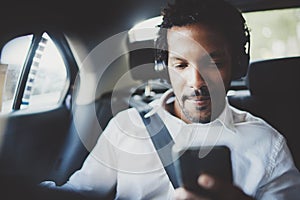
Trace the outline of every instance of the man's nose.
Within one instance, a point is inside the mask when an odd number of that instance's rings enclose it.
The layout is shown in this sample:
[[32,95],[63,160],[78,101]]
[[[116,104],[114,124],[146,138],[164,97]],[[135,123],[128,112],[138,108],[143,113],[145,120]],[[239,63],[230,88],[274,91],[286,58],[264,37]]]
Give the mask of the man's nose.
[[204,84],[205,86],[205,81],[199,70],[199,68],[195,67],[191,67],[190,70],[190,75],[191,76],[187,77],[188,85],[193,88],[198,89],[200,89]]

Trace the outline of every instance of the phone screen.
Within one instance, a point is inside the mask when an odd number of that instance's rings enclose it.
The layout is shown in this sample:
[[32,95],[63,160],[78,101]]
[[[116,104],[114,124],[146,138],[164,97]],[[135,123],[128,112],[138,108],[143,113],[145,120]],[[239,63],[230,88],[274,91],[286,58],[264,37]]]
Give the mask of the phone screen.
[[[186,189],[202,195],[209,195],[209,192],[198,185],[197,180],[201,173],[206,173],[212,175],[227,182],[233,182],[232,170],[230,149],[225,146],[214,146],[212,147],[195,147],[183,150],[178,152],[179,157],[175,164],[176,174],[177,172],[177,177],[182,187],[186,188]],[[200,158],[200,150],[208,152],[205,156]]]

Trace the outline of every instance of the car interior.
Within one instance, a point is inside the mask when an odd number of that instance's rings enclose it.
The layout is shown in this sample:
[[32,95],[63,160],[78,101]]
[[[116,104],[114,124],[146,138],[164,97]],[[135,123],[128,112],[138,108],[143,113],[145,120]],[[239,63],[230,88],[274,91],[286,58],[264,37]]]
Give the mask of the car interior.
[[[132,0],[120,1],[114,0],[97,2],[93,1],[19,1],[14,0],[3,3],[0,15],[1,26],[0,35],[0,95],[1,99],[0,126],[0,167],[1,199],[18,199],[36,195],[35,186],[46,180],[52,180],[58,185],[64,184],[73,172],[81,168],[82,164],[111,118],[119,112],[128,108],[142,106],[160,97],[170,86],[165,80],[166,75],[156,71],[154,44],[161,8],[168,2],[164,0]],[[278,22],[281,28],[280,36],[288,38],[286,44],[281,40],[269,45],[276,54],[283,44],[287,52],[272,57],[266,48],[261,47],[262,57],[254,56],[255,50],[250,55],[250,62],[245,77],[232,81],[227,97],[231,105],[262,118],[281,133],[286,139],[297,168],[300,169],[300,137],[297,132],[300,109],[300,78],[300,0],[228,0],[250,19],[252,15],[269,11],[285,11],[293,13],[293,17]],[[255,39],[262,35],[267,38],[276,34],[265,26],[261,32],[256,32],[255,27],[250,27],[251,46],[268,45],[266,41],[255,44]],[[294,35],[288,36],[284,31],[291,23],[295,26]],[[277,14],[269,13],[272,18]],[[257,19],[252,23],[260,23]]]

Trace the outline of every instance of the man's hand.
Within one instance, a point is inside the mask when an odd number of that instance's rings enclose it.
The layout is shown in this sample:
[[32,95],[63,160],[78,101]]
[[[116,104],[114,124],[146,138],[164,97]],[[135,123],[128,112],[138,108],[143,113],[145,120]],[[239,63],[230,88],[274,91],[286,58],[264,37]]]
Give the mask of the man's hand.
[[211,192],[213,194],[214,198],[207,197],[203,196],[200,196],[187,190],[183,188],[179,188],[175,190],[175,194],[174,196],[176,200],[210,200],[214,199],[221,200],[255,200],[251,197],[246,195],[242,190],[237,187],[211,176],[206,174],[203,174],[199,176],[198,181],[199,186],[204,188]]

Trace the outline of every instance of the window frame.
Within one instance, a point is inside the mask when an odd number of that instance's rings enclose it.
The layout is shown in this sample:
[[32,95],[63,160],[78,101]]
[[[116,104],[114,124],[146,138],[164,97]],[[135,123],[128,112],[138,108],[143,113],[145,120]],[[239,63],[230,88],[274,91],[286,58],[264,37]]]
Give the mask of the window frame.
[[[64,87],[61,92],[61,96],[56,105],[51,105],[51,107],[58,107],[65,104],[66,99],[72,92],[72,85],[74,84],[78,71],[78,66],[76,62],[70,47],[63,33],[54,30],[50,30],[46,31],[45,30],[41,31],[33,32],[24,34],[24,36],[29,34],[32,35],[32,40],[26,55],[26,57],[22,67],[21,65],[21,70],[13,98],[11,107],[9,112],[13,112],[21,110],[25,110],[21,107],[22,105],[22,100],[24,97],[26,86],[30,73],[31,68],[34,58],[37,49],[44,33],[47,33],[56,47],[64,63],[66,72],[66,82]],[[29,105],[27,109],[31,109]],[[41,107],[42,110],[45,107]]]

